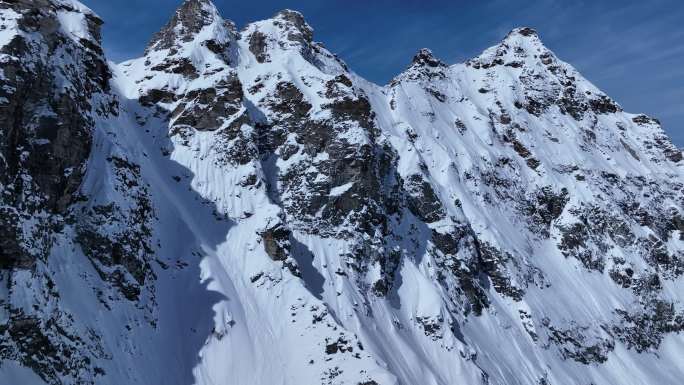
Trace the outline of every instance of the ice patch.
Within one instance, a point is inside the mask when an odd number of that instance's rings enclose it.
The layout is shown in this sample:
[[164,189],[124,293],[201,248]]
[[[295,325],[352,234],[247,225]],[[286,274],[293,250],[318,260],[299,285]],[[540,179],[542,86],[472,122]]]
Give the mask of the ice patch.
[[329,195],[332,196],[340,196],[347,192],[353,185],[355,183],[351,182],[346,184],[332,188]]

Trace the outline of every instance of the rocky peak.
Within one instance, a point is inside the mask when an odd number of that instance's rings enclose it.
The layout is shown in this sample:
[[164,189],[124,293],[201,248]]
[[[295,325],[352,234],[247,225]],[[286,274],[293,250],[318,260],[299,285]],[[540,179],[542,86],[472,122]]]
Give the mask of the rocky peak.
[[[300,12],[288,9],[280,10],[276,15],[273,16],[274,24],[283,28],[288,31],[288,39],[290,40],[311,43],[313,38],[313,28],[306,22],[304,17]],[[283,26],[280,22],[284,22]]]
[[301,13],[287,9],[274,14],[271,18],[248,24],[241,32],[240,39],[244,40],[258,63],[272,62],[276,57],[283,55],[295,55],[322,71],[329,74],[337,74],[346,71],[346,66],[339,58],[328,51],[322,44],[313,41],[313,29],[305,20]]
[[[8,9],[18,12],[22,16],[16,19],[16,25],[3,23],[3,30],[14,27],[24,32],[34,33],[53,40],[57,31],[79,44],[87,45],[91,48],[99,48],[101,40],[100,29],[103,22],[92,10],[73,0],[16,0],[0,2],[0,11]],[[66,25],[55,19],[56,14],[59,18],[68,17],[73,21]],[[53,43],[52,47],[57,46]]]
[[422,48],[416,53],[406,71],[394,79],[391,84],[396,84],[404,80],[420,80],[425,79],[429,81],[436,78],[441,79],[446,77],[445,70],[449,67],[443,62],[434,56],[433,52],[427,48]]
[[442,61],[435,57],[433,53],[430,49],[426,48],[421,48],[418,52],[414,57],[412,61],[412,66],[417,66],[440,67],[447,67]]
[[508,36],[515,35],[520,35],[526,37],[534,37],[539,38],[537,31],[535,29],[528,27],[517,27],[519,28],[515,28],[509,32]]
[[532,55],[536,52],[548,51],[536,30],[528,27],[518,27],[520,28],[515,28],[509,32],[503,40],[500,45],[505,45],[519,51],[521,49]]
[[302,14],[296,11],[285,9],[275,14],[272,18],[250,24],[245,29],[252,46],[257,45],[261,46],[265,44],[267,40],[276,42],[283,48],[287,46],[300,45],[308,46],[312,44],[313,38],[313,29],[305,20]]
[[181,6],[177,9],[174,15],[162,30],[155,34],[146,49],[146,53],[153,50],[160,50],[169,49],[180,44],[190,42],[197,39],[204,29],[214,29],[202,35],[203,40],[218,40],[225,41],[235,30],[234,23],[223,19],[218,10],[211,0],[185,0]]
[[[499,44],[486,50],[479,56],[466,62],[466,67],[471,67],[477,70],[486,70],[491,72],[492,77],[496,72],[507,78],[512,74],[518,80],[513,84],[518,90],[519,94],[515,103],[516,108],[523,108],[532,114],[538,116],[553,105],[557,105],[563,114],[571,115],[575,120],[581,120],[590,112],[598,114],[607,114],[623,111],[619,105],[585,79],[570,65],[558,59],[554,53],[545,46],[536,30],[528,27],[514,28]],[[479,89],[479,93],[487,93],[497,87],[484,80]]]
[[500,65],[504,65],[508,67],[517,68],[525,66],[536,65],[540,63],[547,66],[556,64],[557,60],[554,54],[543,44],[537,31],[528,27],[519,27],[510,31],[500,43],[486,50],[479,56],[465,63],[476,68],[488,68]]

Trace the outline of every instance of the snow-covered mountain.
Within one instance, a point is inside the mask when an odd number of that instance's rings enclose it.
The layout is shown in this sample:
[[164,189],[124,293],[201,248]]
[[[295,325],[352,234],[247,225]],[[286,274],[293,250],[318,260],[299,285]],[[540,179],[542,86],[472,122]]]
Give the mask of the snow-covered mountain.
[[116,65],[107,62],[100,44],[100,18],[76,0],[0,0],[0,382],[10,384],[251,384],[448,385],[452,384],[531,385],[677,385],[684,372],[684,161],[655,118],[628,113],[545,47],[534,29],[513,29],[502,42],[463,64],[446,65],[426,49],[419,51],[405,71],[384,87],[365,81],[314,38],[302,15],[289,9],[239,30],[208,0],[186,0],[139,58]]

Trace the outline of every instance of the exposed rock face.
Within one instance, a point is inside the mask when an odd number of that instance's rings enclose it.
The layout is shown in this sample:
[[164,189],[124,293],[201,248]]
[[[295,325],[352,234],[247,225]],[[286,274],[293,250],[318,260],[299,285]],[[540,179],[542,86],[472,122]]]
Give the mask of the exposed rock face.
[[1,44],[0,156],[0,258],[3,288],[0,298],[0,360],[0,378],[26,378],[30,372],[47,384],[251,383],[258,384],[561,384],[674,384],[682,374],[678,365],[684,318],[681,298],[684,270],[684,185],[682,155],[652,117],[628,114],[543,45],[536,30],[515,28],[502,42],[463,64],[446,65],[425,48],[388,86],[380,87],[361,79],[319,43],[301,14],[288,9],[238,30],[207,0],[186,0],[163,29],[153,37],[143,57],[109,68],[99,45],[99,18],[73,0],[2,2],[2,26],[16,34]]
[[[3,56],[1,86],[0,124],[3,130],[0,139],[0,181],[2,188],[0,223],[3,229],[1,256],[5,267],[33,268],[36,258],[44,258],[50,246],[49,233],[58,229],[68,206],[76,200],[75,195],[82,180],[92,141],[93,114],[111,113],[116,107],[111,100],[93,101],[94,95],[107,91],[110,74],[99,47],[99,28],[101,21],[92,14],[82,14],[67,5],[57,5],[46,1],[37,3],[20,1],[0,5],[7,16],[5,30],[6,40],[0,51]],[[59,32],[58,15],[78,15],[83,18],[83,30],[68,36]],[[38,221],[32,228],[21,225],[22,220],[32,217]],[[26,243],[33,243],[35,247],[27,247]]]
[[[103,21],[76,1],[6,1],[0,4],[3,27],[0,68],[0,225],[0,279],[3,289],[0,299],[0,359],[17,361],[48,384],[77,383],[96,383],[95,378],[105,373],[94,360],[111,358],[97,332],[62,298],[69,295],[69,288],[57,284],[64,269],[73,269],[71,280],[76,287],[88,278],[80,268],[96,268],[102,281],[111,283],[113,290],[105,295],[107,288],[89,288],[107,308],[119,291],[128,300],[137,302],[141,294],[141,288],[152,273],[139,249],[149,243],[149,230],[145,231],[150,214],[134,205],[149,198],[141,191],[136,203],[129,196],[141,182],[139,174],[128,175],[126,181],[114,179],[105,183],[116,188],[125,187],[120,200],[106,199],[91,212],[88,208],[96,198],[84,194],[83,188],[91,168],[97,169],[94,154],[95,143],[102,120],[117,118],[120,111],[117,98],[111,92],[111,71],[100,47],[100,27]],[[91,263],[79,266],[70,259],[78,260],[80,247],[85,251]],[[70,249],[71,258],[61,259],[59,253]],[[131,213],[139,209],[137,217]]]
[[170,50],[173,52],[178,49],[180,44],[192,42],[199,33],[204,29],[210,27],[216,28],[213,34],[208,35],[209,37],[205,43],[210,50],[217,53],[224,53],[228,48],[225,40],[227,36],[223,35],[221,28],[229,31],[235,28],[232,23],[220,17],[213,3],[209,0],[184,0],[183,3],[165,27],[154,35],[147,48],[146,53],[148,54],[153,51]]

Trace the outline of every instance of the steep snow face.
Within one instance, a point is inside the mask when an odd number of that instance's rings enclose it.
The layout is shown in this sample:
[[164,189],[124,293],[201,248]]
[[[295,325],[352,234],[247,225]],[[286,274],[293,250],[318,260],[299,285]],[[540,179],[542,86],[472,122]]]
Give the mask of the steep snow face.
[[[56,138],[83,138],[53,146],[55,172],[47,175],[74,199],[63,199],[45,183],[31,187],[45,198],[26,198],[3,179],[2,223],[17,224],[0,235],[4,286],[0,319],[0,379],[22,383],[73,384],[408,384],[677,384],[681,376],[684,254],[684,202],[681,153],[670,142],[655,119],[628,113],[545,47],[533,29],[513,30],[501,43],[468,62],[448,67],[426,49],[419,51],[406,71],[384,87],[363,80],[313,38],[313,30],[298,12],[287,10],[238,30],[207,0],[186,0],[163,29],[153,37],[144,56],[108,69],[100,52],[97,16],[73,0],[0,4],[3,17],[0,43],[30,37],[36,49],[13,48],[1,62],[6,83],[16,71],[3,63],[26,63],[59,78],[24,111],[31,116],[41,112],[62,122],[37,131],[31,121],[4,125],[3,138],[19,138],[35,147],[48,145],[42,133],[57,130]],[[28,162],[34,147],[14,155],[11,139],[4,139],[1,165],[23,184],[46,177]],[[77,110],[41,107],[55,96],[78,98]],[[42,221],[60,225],[39,237]],[[40,210],[22,209],[22,203],[36,201]],[[9,93],[8,103],[20,104],[21,95]],[[0,110],[0,119],[16,116]]]
[[[314,378],[323,383],[396,382],[396,378],[374,357],[353,331],[343,328],[326,306],[299,277],[311,275],[323,282],[312,265],[311,252],[295,238],[287,221],[289,214],[315,221],[317,209],[301,206],[328,194],[331,182],[323,179],[315,191],[306,179],[294,174],[323,163],[329,158],[321,149],[334,139],[344,156],[370,141],[367,129],[369,115],[360,122],[331,106],[324,106],[326,84],[335,85],[335,76],[342,73],[342,64],[311,39],[311,29],[297,12],[283,11],[272,19],[250,25],[238,35],[234,30],[225,51],[214,52],[207,45],[206,26],[180,38],[172,34],[171,49],[153,43],[144,58],[121,64],[116,82],[126,95],[142,103],[134,112],[142,130],[151,133],[145,141],[161,166],[159,172],[175,184],[166,195],[173,196],[180,212],[186,212],[186,188],[196,192],[214,211],[209,217],[192,218],[197,213],[182,214],[181,220],[190,221],[193,232],[185,235],[186,243],[197,243],[204,282],[222,298],[213,305],[214,320],[200,320],[214,332],[205,334],[205,346],[196,352],[202,359],[185,363],[199,383],[308,383]],[[196,2],[186,2],[175,16],[186,20]],[[347,94],[351,108],[360,101],[344,83],[339,98]],[[297,139],[309,134],[309,153],[298,150]],[[332,135],[332,115],[348,125],[338,127],[339,137]],[[297,176],[287,187],[280,186],[284,174]],[[315,82],[317,88],[300,92],[301,82]],[[178,218],[159,224],[163,228],[175,228]],[[307,121],[311,128],[319,126],[318,133],[308,133],[303,126]],[[297,258],[303,258],[305,272],[300,269]],[[285,169],[289,158],[293,170]],[[184,71],[174,70],[183,62]]]
[[[684,261],[681,226],[683,196],[681,153],[669,142],[655,119],[629,114],[541,44],[535,31],[525,28],[512,31],[503,42],[464,64],[447,67],[422,50],[409,69],[371,99],[379,120],[399,153],[399,170],[404,178],[424,172],[449,215],[464,215],[480,246],[479,265],[471,266],[489,276],[483,285],[482,316],[467,318],[461,331],[467,344],[480,354],[478,362],[494,383],[602,383],[675,383],[679,372],[670,370],[681,356],[669,347],[680,343],[682,326],[681,292]],[[442,249],[437,253],[460,264],[450,249]],[[516,353],[499,347],[511,345]]]

